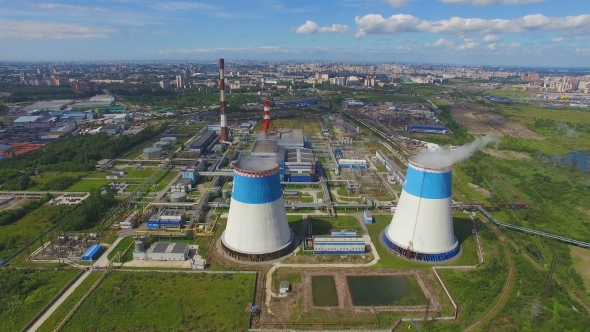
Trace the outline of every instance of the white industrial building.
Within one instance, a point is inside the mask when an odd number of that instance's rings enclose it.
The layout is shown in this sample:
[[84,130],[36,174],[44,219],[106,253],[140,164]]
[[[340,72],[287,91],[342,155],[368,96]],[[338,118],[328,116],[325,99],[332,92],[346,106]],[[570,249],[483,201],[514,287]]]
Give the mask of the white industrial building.
[[314,254],[364,254],[366,245],[364,238],[361,236],[314,236],[313,241],[313,246]]
[[460,247],[454,234],[452,208],[452,167],[426,167],[414,161],[415,156],[410,158],[410,162],[407,170],[405,183],[391,223],[384,232],[384,242],[393,252],[413,259],[427,261],[443,261],[451,258],[459,253]]
[[100,128],[99,132],[103,132],[108,134],[109,135],[114,135],[118,134],[123,131],[124,127],[120,124],[107,124]]

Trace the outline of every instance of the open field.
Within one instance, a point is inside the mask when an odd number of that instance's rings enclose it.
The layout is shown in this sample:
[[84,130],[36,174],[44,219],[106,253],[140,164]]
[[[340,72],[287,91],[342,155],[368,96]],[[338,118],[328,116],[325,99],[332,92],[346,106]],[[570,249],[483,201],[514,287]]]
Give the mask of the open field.
[[345,98],[365,99],[370,101],[381,102],[407,103],[410,102],[421,102],[420,98],[414,97],[409,95],[397,94],[386,94],[364,93],[354,93],[350,94],[348,93],[344,94],[340,95]]
[[6,269],[0,269],[0,284],[3,288],[0,292],[0,320],[3,331],[19,331],[30,320],[75,276],[80,272],[75,269],[51,270]]
[[37,185],[26,190],[33,191],[37,191],[41,190],[41,186],[46,184],[50,181],[54,180],[61,177],[74,177],[74,178],[88,174],[88,172],[44,172],[37,175],[31,176],[31,179],[35,181]]
[[16,222],[9,225],[0,226],[0,259],[5,258],[19,249],[26,243],[27,243],[53,226],[55,221],[53,220],[56,212],[67,208],[62,206],[45,205],[30,213]]
[[[108,331],[169,331],[173,330],[206,331],[246,331],[248,327],[249,309],[253,295],[253,285],[255,276],[250,274],[238,274],[230,275],[193,273],[113,272],[103,282],[89,297],[65,326],[63,331],[80,331],[85,330]],[[145,314],[151,312],[155,314]]]
[[57,309],[40,327],[37,331],[42,332],[52,332],[61,322],[66,315],[72,310],[75,305],[84,295],[90,288],[100,277],[104,271],[99,271],[91,273],[61,305]]
[[457,122],[467,127],[472,134],[480,135],[487,134],[493,134],[498,136],[519,137],[540,140],[544,139],[543,136],[530,130],[522,124],[509,119],[497,113],[491,112],[489,108],[472,103],[464,102],[452,105],[452,116]]
[[582,278],[584,282],[586,292],[589,298],[590,296],[590,254],[588,250],[577,247],[571,247],[571,251],[575,268]]
[[318,120],[314,120],[298,118],[299,119],[273,119],[272,121],[274,125],[277,129],[303,129],[303,136],[314,136],[321,135],[321,124]]
[[[134,243],[134,242],[133,238],[129,236],[122,239],[117,245],[108,255],[109,262],[110,261],[126,262],[128,257],[121,257],[121,261],[117,259],[118,255],[123,253],[130,246]],[[133,248],[129,250],[132,252]],[[131,253],[131,260],[133,256]]]

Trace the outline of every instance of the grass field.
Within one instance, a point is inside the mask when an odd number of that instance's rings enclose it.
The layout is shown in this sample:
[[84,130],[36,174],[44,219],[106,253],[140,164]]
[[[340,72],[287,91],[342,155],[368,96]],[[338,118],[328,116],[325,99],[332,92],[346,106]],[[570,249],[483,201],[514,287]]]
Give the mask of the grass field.
[[74,177],[83,176],[89,173],[87,172],[44,172],[40,174],[31,177],[38,185],[30,188],[26,190],[32,191],[36,191],[40,190],[39,185],[43,185],[52,180],[61,177]]
[[331,229],[348,229],[357,230],[360,235],[360,226],[357,219],[353,217],[349,216],[340,216],[333,218],[320,218],[316,217],[312,218],[312,227],[314,235],[329,235]]
[[50,228],[54,225],[51,219],[53,212],[66,208],[60,206],[44,205],[30,213],[13,224],[0,226],[0,259],[5,258],[19,249],[24,245]]
[[[126,237],[121,240],[113,250],[107,256],[110,262],[111,261],[126,262],[130,260],[132,260],[132,253],[131,255],[131,259],[127,259],[129,255],[125,255],[124,257],[121,257],[121,261],[117,260],[117,256],[120,252],[121,255],[130,246],[134,243],[134,241],[132,237]],[[133,249],[129,250],[132,251]]]
[[0,292],[0,326],[2,331],[19,331],[30,320],[75,276],[80,272],[75,269],[51,270],[34,270],[0,269],[0,284],[3,288]]
[[[124,169],[129,173],[121,180],[125,180],[125,178],[144,179],[148,178],[157,171],[157,168],[152,168],[136,169],[133,167],[129,167]],[[84,178],[88,179],[104,179],[109,172],[94,172],[90,174]],[[111,169],[115,171],[115,168]]]
[[42,332],[51,332],[60,324],[63,319],[73,308],[75,304],[79,301],[95,282],[99,279],[103,271],[91,273],[61,305],[57,309],[40,327],[37,331]]
[[273,119],[273,123],[277,129],[303,129],[303,136],[315,136],[321,134],[321,123],[317,120],[312,121],[308,119],[299,119]]
[[251,303],[253,294],[254,275],[246,274],[225,275],[211,274],[160,273],[144,272],[140,273],[112,272],[82,305],[62,331],[211,331],[247,331],[249,318],[248,307]]
[[178,175],[178,171],[176,170],[171,170],[160,180],[153,190],[150,191],[154,192],[158,192],[162,190]]
[[371,101],[382,102],[393,102],[397,103],[416,102],[420,102],[419,98],[408,95],[398,94],[385,94],[363,93],[356,93],[354,94],[342,94],[341,96],[345,98],[349,98],[364,99]]

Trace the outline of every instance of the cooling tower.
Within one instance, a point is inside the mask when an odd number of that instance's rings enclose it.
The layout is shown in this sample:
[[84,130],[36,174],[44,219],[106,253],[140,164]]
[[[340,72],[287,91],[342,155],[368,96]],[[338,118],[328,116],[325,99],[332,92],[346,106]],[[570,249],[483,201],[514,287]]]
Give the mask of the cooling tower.
[[226,229],[221,237],[222,246],[226,253],[235,258],[250,261],[261,261],[272,260],[286,255],[292,248],[294,235],[289,227],[283,200],[279,176],[279,164],[273,161],[256,159],[242,159],[235,163],[233,189]]
[[443,261],[451,258],[459,253],[460,247],[453,231],[452,202],[452,170],[451,166],[438,168],[423,166],[415,162],[413,156],[410,160],[406,176],[406,180],[394,215],[390,225],[384,230],[384,242],[392,250],[411,259],[426,261]]

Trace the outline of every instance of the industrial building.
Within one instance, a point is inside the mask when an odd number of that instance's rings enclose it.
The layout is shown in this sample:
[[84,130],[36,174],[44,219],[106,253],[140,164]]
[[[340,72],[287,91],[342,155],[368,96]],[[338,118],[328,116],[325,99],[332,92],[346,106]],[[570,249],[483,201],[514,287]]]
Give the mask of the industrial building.
[[390,225],[385,229],[383,238],[386,245],[393,251],[408,258],[425,261],[443,261],[451,258],[459,253],[460,247],[453,231],[452,200],[452,170],[450,166],[437,168],[424,166],[414,161],[415,155],[410,160],[406,176],[406,180],[394,215]]
[[73,103],[73,100],[55,100],[51,101],[46,101],[38,102],[28,106],[23,107],[23,111],[27,112],[32,111],[46,111],[50,112],[55,111],[59,111],[64,108],[68,105]]
[[304,148],[306,144],[305,138],[303,135],[302,129],[279,129],[274,132],[270,132],[266,135],[266,139],[273,140],[277,141],[279,145],[288,148]]
[[121,133],[124,129],[122,125],[120,124],[107,124],[100,128],[99,132],[102,133],[106,133],[109,135],[115,135]]
[[256,140],[250,156],[258,158],[274,160],[279,164],[279,175],[281,182],[306,182],[317,181],[315,169],[315,158],[311,149],[297,147],[291,148],[287,148],[281,145],[279,141],[268,139]]
[[135,249],[133,252],[133,260],[148,260],[171,261],[184,261],[188,259],[190,248],[188,244],[184,243],[176,243],[158,242],[151,244],[146,248],[145,242],[141,241],[135,241]]
[[151,160],[159,158],[162,156],[162,149],[158,147],[151,147],[149,148],[145,148],[143,151],[142,155],[143,159],[147,160]]
[[131,229],[135,227],[136,225],[136,221],[139,216],[140,212],[138,211],[133,211],[124,221],[120,223],[120,227],[123,229]]
[[385,165],[386,169],[391,172],[393,172],[397,169],[396,168],[392,166],[395,165],[382,151],[378,150],[376,152],[376,158]]
[[361,236],[314,236],[313,241],[313,248],[314,254],[364,254],[366,245],[364,238]]
[[341,158],[337,160],[339,168],[343,169],[347,168],[354,169],[366,169],[367,167],[367,161],[364,159],[347,159]]
[[366,224],[372,224],[374,221],[373,215],[367,210],[365,210],[363,214],[363,220],[364,220]]
[[102,246],[99,244],[94,244],[96,245],[92,245],[81,257],[81,261],[91,261],[95,260],[99,257],[102,252]]
[[205,163],[201,160],[196,160],[188,164],[185,168],[181,168],[180,171],[182,173],[181,177],[184,179],[190,179],[192,185],[193,184],[194,185],[199,179],[199,172],[204,170],[205,168]]
[[170,190],[171,193],[179,192],[180,193],[185,193],[190,192],[193,190],[192,183],[191,179],[185,178],[180,178],[175,182],[171,185]]
[[291,251],[294,245],[294,234],[289,227],[279,177],[279,164],[273,161],[262,159],[249,158],[238,160],[234,166],[234,177],[232,194],[226,229],[221,236],[222,247],[227,254],[238,259],[250,261],[264,261],[276,259],[284,256]]
[[219,141],[219,137],[215,131],[211,130],[207,130],[203,135],[192,144],[190,148],[193,150],[199,151],[201,154],[205,154],[211,151],[214,145]]
[[411,132],[429,133],[433,133],[446,134],[447,130],[445,126],[444,125],[428,124],[407,124],[406,127],[406,131]]
[[147,224],[147,228],[153,230],[180,230],[184,226],[186,218],[186,211],[183,209],[162,209],[154,214],[148,219]]

